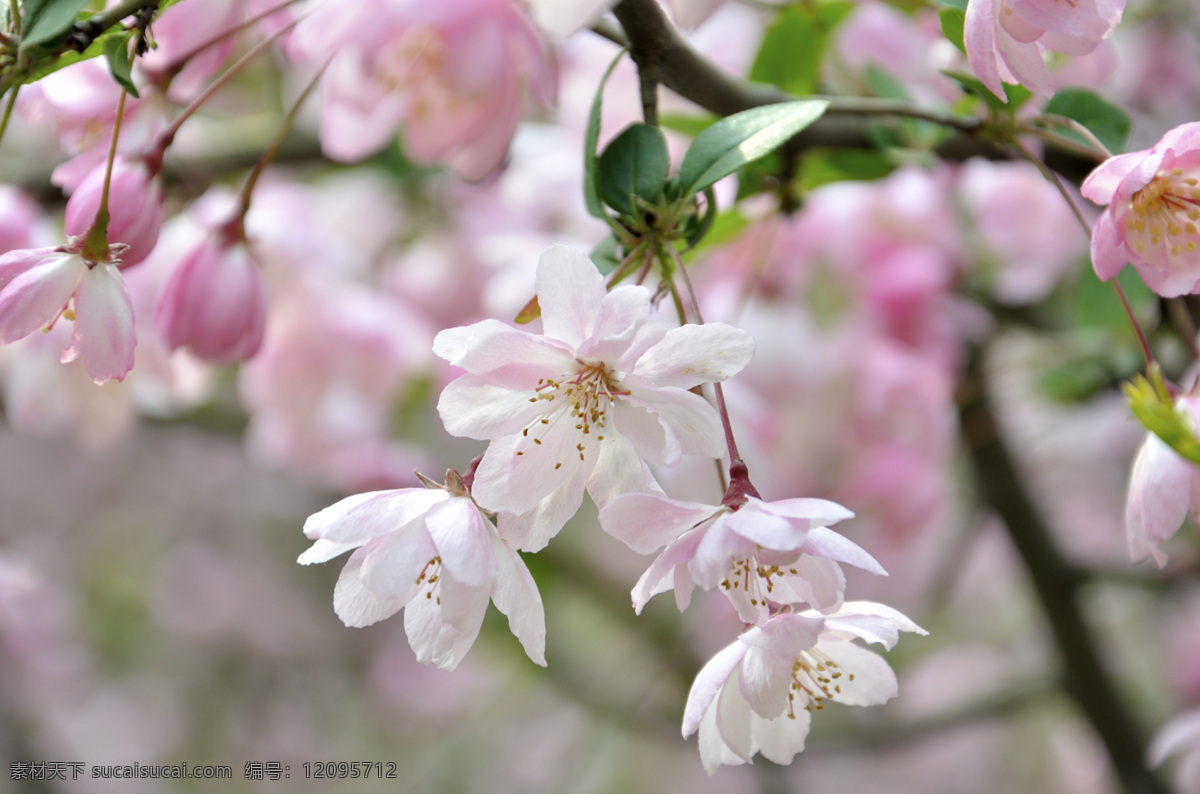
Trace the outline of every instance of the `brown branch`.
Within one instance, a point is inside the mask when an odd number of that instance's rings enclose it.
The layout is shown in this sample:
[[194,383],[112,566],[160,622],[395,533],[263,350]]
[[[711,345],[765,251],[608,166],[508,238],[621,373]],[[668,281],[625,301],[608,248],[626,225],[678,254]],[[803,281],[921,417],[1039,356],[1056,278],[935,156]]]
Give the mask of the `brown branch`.
[[[733,78],[691,47],[678,33],[655,0],[622,0],[612,10],[622,28],[633,58],[640,68],[653,68],[655,77],[666,87],[699,106],[719,116],[726,116],[755,107],[798,99],[773,86],[751,83]],[[878,149],[877,137],[871,133],[882,119],[900,117],[914,118],[937,123],[952,130],[952,134],[935,148],[935,153],[943,160],[959,162],[976,156],[996,160],[1011,159],[1010,150],[976,135],[983,122],[977,118],[960,116],[917,107],[910,103],[868,98],[820,97],[832,102],[825,115],[789,142],[790,150],[797,151],[812,147]],[[1081,172],[1085,175],[1095,166],[1094,162],[1081,163],[1077,153],[1054,150],[1056,167],[1069,170],[1072,177]],[[615,40],[615,32],[605,31],[602,35]]]
[[1086,579],[1082,571],[1064,557],[1053,540],[1052,534],[1027,492],[1000,431],[990,404],[981,351],[973,352],[966,381],[971,394],[960,407],[960,423],[964,444],[968,447],[981,500],[1002,517],[1010,537],[1022,559],[1051,628],[1061,661],[1063,687],[1085,714],[1105,746],[1116,773],[1129,794],[1165,794],[1166,790],[1145,764],[1145,740],[1136,722],[1121,701],[1110,676],[1103,666],[1079,602],[1080,590]]

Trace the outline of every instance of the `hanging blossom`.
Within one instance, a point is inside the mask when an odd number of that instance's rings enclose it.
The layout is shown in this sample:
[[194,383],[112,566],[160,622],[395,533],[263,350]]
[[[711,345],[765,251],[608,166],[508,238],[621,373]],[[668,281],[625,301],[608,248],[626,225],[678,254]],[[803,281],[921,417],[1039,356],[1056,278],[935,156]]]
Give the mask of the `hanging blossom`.
[[450,434],[491,441],[477,472],[472,493],[481,506],[499,513],[500,534],[523,551],[543,548],[580,506],[585,488],[601,508],[619,493],[646,490],[651,478],[642,461],[671,467],[687,453],[719,458],[724,449],[721,421],[711,404],[687,390],[702,383],[720,381],[740,371],[750,360],[754,342],[746,332],[721,323],[671,327],[651,316],[651,291],[642,286],[625,285],[608,292],[602,276],[583,251],[556,245],[541,255],[535,285],[545,334],[537,335],[491,320],[440,332],[434,341],[434,353],[468,372],[448,385],[440,397],[438,411]]
[[[601,527],[642,554],[667,546],[636,583],[631,597],[637,614],[653,595],[674,589],[678,609],[686,610],[696,585],[705,590],[719,589],[731,600],[743,622],[760,624],[782,605],[807,605],[825,612],[842,606],[846,578],[837,562],[845,562],[886,577],[884,569],[868,553],[827,526],[854,516],[848,509],[828,500],[803,498],[766,502],[755,496],[717,506],[683,501],[652,493],[634,493],[615,499],[600,512]],[[739,465],[735,463],[733,479],[737,481]]]
[[970,66],[986,87],[1002,100],[1008,101],[1002,83],[1018,83],[1038,94],[1052,95],[1054,87],[1044,56],[1049,51],[1075,56],[1089,55],[1114,32],[1123,15],[1126,0],[1073,0],[1069,2],[1054,0],[969,0],[964,23],[964,43]]
[[418,661],[453,671],[476,640],[490,599],[509,620],[509,625],[534,663],[544,666],[545,624],[541,598],[525,563],[497,534],[494,527],[471,498],[468,486],[456,472],[448,471],[444,488],[424,479],[427,487],[380,491],[351,496],[307,518],[303,533],[316,542],[297,559],[303,565],[325,561],[356,548],[344,567],[334,591],[334,610],[345,624],[356,628],[370,625],[405,609],[404,628]]
[[[1150,433],[1136,456],[1131,476],[1125,515],[1126,535],[1131,558],[1136,562],[1152,557],[1159,568],[1165,567],[1168,557],[1159,547],[1177,532],[1189,513],[1200,514],[1200,468],[1179,455],[1155,434]],[[1177,399],[1176,408],[1193,427],[1200,426],[1200,396],[1186,395]]]
[[62,355],[63,364],[81,357],[88,373],[97,384],[113,379],[122,380],[133,366],[136,342],[132,300],[114,260],[91,261],[81,256],[78,247],[67,247],[18,250],[0,256],[0,345],[17,341],[64,318],[74,321],[72,339]]
[[1114,276],[1131,262],[1148,286],[1159,295],[1171,297],[1200,291],[1200,123],[1189,123],[1171,130],[1151,149],[1116,156],[1101,164],[1081,185],[1081,194],[1096,203],[1107,206],[1093,229],[1091,248],[1095,272],[1104,281]]
[[828,701],[857,706],[880,705],[898,694],[896,675],[882,658],[852,642],[857,638],[892,649],[902,631],[928,633],[895,609],[871,602],[847,602],[835,614],[823,615],[814,611],[779,613],[761,625],[752,627],[703,666],[691,688],[685,709],[682,732],[685,739],[699,730],[699,747],[704,768],[711,774],[720,766],[749,763],[758,752],[777,764],[787,764],[804,748],[812,712],[822,710]]

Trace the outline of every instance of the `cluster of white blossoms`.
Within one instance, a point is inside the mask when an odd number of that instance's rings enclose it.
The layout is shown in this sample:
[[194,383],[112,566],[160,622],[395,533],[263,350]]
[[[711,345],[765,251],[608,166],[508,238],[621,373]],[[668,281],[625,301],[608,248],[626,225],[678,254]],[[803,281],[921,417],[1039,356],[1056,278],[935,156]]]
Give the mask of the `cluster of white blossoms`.
[[638,613],[651,596],[674,589],[679,609],[686,608],[696,587],[727,596],[748,629],[701,670],[688,699],[683,726],[685,738],[698,730],[705,769],[748,762],[757,753],[784,764],[805,746],[809,713],[829,700],[851,705],[881,704],[896,694],[896,678],[883,659],[851,641],[856,638],[892,647],[901,630],[925,633],[909,619],[884,605],[845,601],[842,562],[886,576],[872,556],[828,527],[854,515],[840,505],[821,499],[762,500],[731,449],[730,488],[717,505],[670,499],[655,480],[650,466],[675,466],[688,454],[721,459],[731,438],[718,412],[695,388],[734,376],[749,363],[755,345],[746,332],[722,323],[670,325],[654,315],[651,289],[630,285],[607,288],[603,276],[582,251],[556,245],[541,255],[535,283],[543,334],[532,333],[492,320],[442,331],[434,341],[434,352],[465,372],[441,394],[438,411],[450,434],[491,442],[463,477],[451,470],[444,484],[352,496],[310,517],[303,530],[316,543],[298,559],[303,564],[322,562],[354,548],[333,593],[335,610],[348,626],[366,626],[404,609],[406,634],[419,660],[451,671],[458,665],[478,634],[489,599],[497,605],[532,660],[544,666],[545,623],[541,596],[518,552],[543,549],[580,507],[585,490],[600,510],[601,527],[642,554],[662,550],[632,591]]

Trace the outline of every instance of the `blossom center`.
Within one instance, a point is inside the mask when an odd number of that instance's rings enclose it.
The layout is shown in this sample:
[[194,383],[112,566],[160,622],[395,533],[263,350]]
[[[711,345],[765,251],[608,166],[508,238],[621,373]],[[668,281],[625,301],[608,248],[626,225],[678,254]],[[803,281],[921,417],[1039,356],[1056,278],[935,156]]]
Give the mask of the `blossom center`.
[[[616,397],[628,395],[628,391],[622,389],[618,377],[604,362],[575,358],[579,369],[558,379],[540,378],[535,388],[536,396],[529,398],[530,402],[547,401],[554,405],[553,409],[523,430],[523,437],[532,438],[534,445],[541,446],[544,432],[564,420],[571,422],[579,438],[575,448],[581,461],[586,460],[586,451],[592,440],[603,441],[608,409]],[[555,468],[561,468],[561,460]]]
[[429,560],[417,578],[416,583],[419,589],[418,594],[423,590],[425,594],[425,598],[431,600],[436,599],[436,603],[440,606],[440,575],[442,562],[440,556],[435,556]]
[[788,717],[795,720],[795,698],[800,697],[804,709],[810,712],[823,709],[825,700],[833,699],[842,693],[841,683],[843,679],[852,683],[855,678],[853,673],[844,672],[838,663],[826,654],[814,648],[799,653],[793,662],[792,681],[789,693]]
[[1125,223],[1129,238],[1139,253],[1144,253],[1148,245],[1154,248],[1165,246],[1171,255],[1196,252],[1200,243],[1197,223],[1200,219],[1200,180],[1194,177],[1185,177],[1182,168],[1160,172],[1146,186],[1134,193],[1130,201],[1131,213],[1127,216]]

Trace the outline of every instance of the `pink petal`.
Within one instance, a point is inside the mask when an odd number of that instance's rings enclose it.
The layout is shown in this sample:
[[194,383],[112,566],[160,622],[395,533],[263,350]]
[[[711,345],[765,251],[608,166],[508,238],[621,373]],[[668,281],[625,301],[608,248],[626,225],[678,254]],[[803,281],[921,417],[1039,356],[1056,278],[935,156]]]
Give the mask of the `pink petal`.
[[754,721],[752,728],[754,737],[762,756],[777,764],[785,765],[790,764],[796,754],[804,750],[811,723],[811,715],[806,709],[798,708],[794,710],[794,717],[786,714],[774,720]]
[[551,403],[537,400],[533,390],[521,391],[491,384],[479,376],[466,374],[453,381],[443,389],[438,402],[438,411],[447,432],[455,436],[488,440],[518,433],[538,417],[554,409]]
[[360,570],[367,553],[367,549],[359,549],[348,561],[344,567],[334,590],[334,611],[345,625],[352,627],[362,627],[373,624],[394,614],[405,606],[405,600],[401,598],[382,598],[368,591],[363,585]]
[[373,538],[399,530],[410,522],[422,516],[435,505],[450,498],[445,490],[425,488],[410,488],[363,493],[348,497],[310,516],[305,522],[303,529],[305,536],[311,539],[325,539],[336,543],[360,545]]
[[752,646],[745,655],[740,673],[740,693],[755,713],[765,719],[772,719],[782,715],[788,704],[788,693],[791,684],[794,656],[783,656]]
[[1129,253],[1117,232],[1113,208],[1109,207],[1102,213],[1093,230],[1091,241],[1091,256],[1095,272],[1100,279],[1105,281],[1119,274],[1129,262]]
[[881,705],[898,694],[898,684],[894,673],[886,661],[878,655],[851,642],[823,641],[818,646],[818,650],[836,662],[843,672],[853,674],[855,680],[849,681],[849,674],[840,679],[841,693],[835,692],[832,699],[846,705],[864,706]]
[[434,342],[434,352],[454,365],[463,369],[490,384],[516,390],[534,390],[542,378],[558,378],[578,368],[574,355],[552,340],[510,327],[495,320],[485,320],[465,328],[457,328],[439,333]]
[[995,0],[970,0],[967,6],[964,24],[964,44],[971,68],[989,90],[1003,101],[1007,101],[1003,86],[1003,78],[1007,69],[1002,70],[1000,63],[996,44],[997,34]]
[[76,316],[72,345],[79,350],[88,373],[97,384],[113,379],[122,380],[134,364],[136,340],[132,301],[123,279],[116,267],[105,264],[97,264],[82,275],[75,299]]
[[850,564],[877,575],[884,576],[889,575],[875,559],[859,546],[835,531],[822,527],[811,529],[802,549],[806,554],[815,555]]
[[1142,151],[1119,155],[1110,158],[1096,168],[1083,182],[1080,189],[1082,195],[1097,204],[1105,205],[1110,203],[1120,184],[1145,158],[1150,150]]
[[46,257],[32,267],[14,276],[0,291],[0,343],[9,343],[22,338],[53,321],[69,301],[86,266],[76,255],[60,254],[55,258]]
[[1134,462],[1129,489],[1125,517],[1126,534],[1131,557],[1136,562],[1152,555],[1160,568],[1165,565],[1168,557],[1157,548],[1159,544],[1173,536],[1181,526],[1187,515],[1193,471],[1192,466],[1152,433],[1147,437]]

